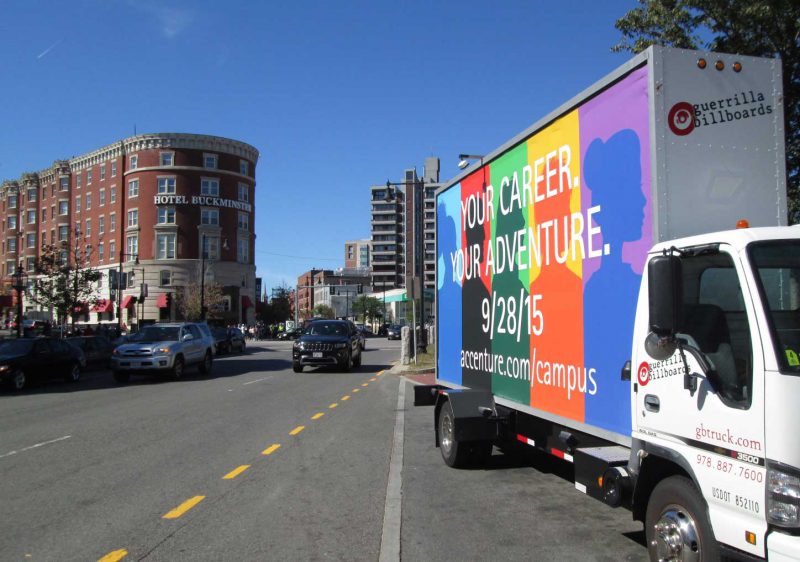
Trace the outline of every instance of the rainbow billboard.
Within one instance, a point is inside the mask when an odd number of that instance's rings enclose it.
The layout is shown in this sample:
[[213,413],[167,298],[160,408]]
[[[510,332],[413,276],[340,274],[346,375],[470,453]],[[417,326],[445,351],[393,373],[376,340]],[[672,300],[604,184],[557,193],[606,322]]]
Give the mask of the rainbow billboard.
[[537,131],[437,195],[437,379],[444,384],[489,389],[498,398],[622,435],[630,436],[630,383],[620,379],[621,368],[631,356],[633,325],[642,270],[652,239],[648,71],[644,66]]

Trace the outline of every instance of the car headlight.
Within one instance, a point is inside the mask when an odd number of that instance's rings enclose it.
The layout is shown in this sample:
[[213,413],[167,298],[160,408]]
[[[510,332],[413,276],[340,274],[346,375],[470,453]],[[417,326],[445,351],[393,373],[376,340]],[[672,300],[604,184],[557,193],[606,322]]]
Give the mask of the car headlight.
[[777,463],[768,463],[767,470],[766,503],[767,508],[768,522],[778,526],[795,528],[800,527],[800,472],[796,469]]
[[300,351],[304,350],[305,346],[304,342],[297,341],[293,344],[293,348],[296,350]]
[[169,346],[163,346],[161,347],[155,348],[153,351],[154,354],[170,354],[171,351]]
[[9,371],[10,370],[10,366],[8,365],[0,365],[0,373]]

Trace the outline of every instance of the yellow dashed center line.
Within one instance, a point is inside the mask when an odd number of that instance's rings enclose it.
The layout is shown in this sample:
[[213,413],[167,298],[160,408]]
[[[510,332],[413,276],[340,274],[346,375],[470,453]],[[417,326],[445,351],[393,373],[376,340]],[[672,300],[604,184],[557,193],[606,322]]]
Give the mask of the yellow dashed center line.
[[337,403],[333,403],[329,405],[329,409],[333,409],[337,407],[338,405]]
[[381,376],[384,372],[384,370],[381,371],[377,373],[376,372],[376,376]]
[[350,399],[350,396],[348,395],[346,395],[342,397],[341,398],[342,401],[346,401]]
[[241,465],[235,469],[224,476],[223,479],[232,479],[234,478],[248,469],[251,465]]
[[362,383],[362,385],[360,386],[364,387],[368,387],[369,385],[369,383]]
[[290,435],[295,436],[301,432],[305,429],[305,426],[301,426],[298,426],[291,431],[290,430]]
[[377,379],[374,377],[370,379],[369,378],[370,382],[375,382]]
[[282,446],[279,444],[274,444],[263,451],[262,450],[262,455],[270,455],[279,449]]
[[125,557],[128,553],[128,551],[124,549],[120,549],[110,552],[98,560],[98,562],[116,562],[120,560]]
[[357,389],[353,389],[352,392],[355,393],[359,392],[361,390],[359,389],[355,388]]
[[321,412],[319,413],[314,414],[311,419],[314,420],[315,420],[319,419],[325,415],[325,414]]
[[203,500],[206,496],[196,496],[187,500],[177,507],[165,514],[162,518],[167,519],[175,519],[180,517],[192,508]]

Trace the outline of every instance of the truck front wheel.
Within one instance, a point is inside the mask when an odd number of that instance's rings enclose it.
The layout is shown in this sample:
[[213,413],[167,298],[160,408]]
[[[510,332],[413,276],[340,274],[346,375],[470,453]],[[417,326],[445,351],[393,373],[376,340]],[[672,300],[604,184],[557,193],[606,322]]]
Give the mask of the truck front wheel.
[[646,537],[650,560],[657,561],[704,562],[719,560],[720,555],[718,546],[708,519],[706,506],[696,487],[691,480],[682,476],[672,476],[659,483],[653,491],[648,503],[645,526]]

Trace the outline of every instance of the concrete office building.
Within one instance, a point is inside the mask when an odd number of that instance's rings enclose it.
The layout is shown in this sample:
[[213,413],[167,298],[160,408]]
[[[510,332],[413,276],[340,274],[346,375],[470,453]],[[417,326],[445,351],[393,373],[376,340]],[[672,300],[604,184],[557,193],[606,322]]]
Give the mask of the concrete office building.
[[370,192],[372,208],[371,223],[372,263],[372,283],[374,290],[379,291],[405,287],[406,277],[418,276],[422,278],[426,288],[434,288],[436,260],[435,249],[435,210],[434,193],[440,186],[440,160],[434,156],[425,159],[423,175],[419,177],[415,168],[406,169],[400,182],[372,186]]
[[[75,243],[76,233],[91,252],[90,265],[104,274],[97,288],[98,304],[84,307],[77,316],[80,323],[119,323],[117,311],[121,309],[122,322],[130,326],[147,322],[180,320],[174,297],[190,283],[199,284],[202,275],[206,284],[216,283],[223,288],[224,310],[215,311],[226,322],[255,322],[256,283],[254,259],[255,231],[255,170],[259,154],[254,147],[240,141],[214,136],[177,133],[159,133],[133,136],[68,160],[58,160],[49,168],[0,185],[0,209],[2,216],[0,251],[0,274],[7,282],[20,265],[29,273],[45,245],[60,244],[65,248]],[[120,271],[126,274],[127,286],[118,291],[111,287]],[[42,314],[30,300],[25,300],[25,311]],[[142,298],[142,286],[147,285],[147,295]]]

